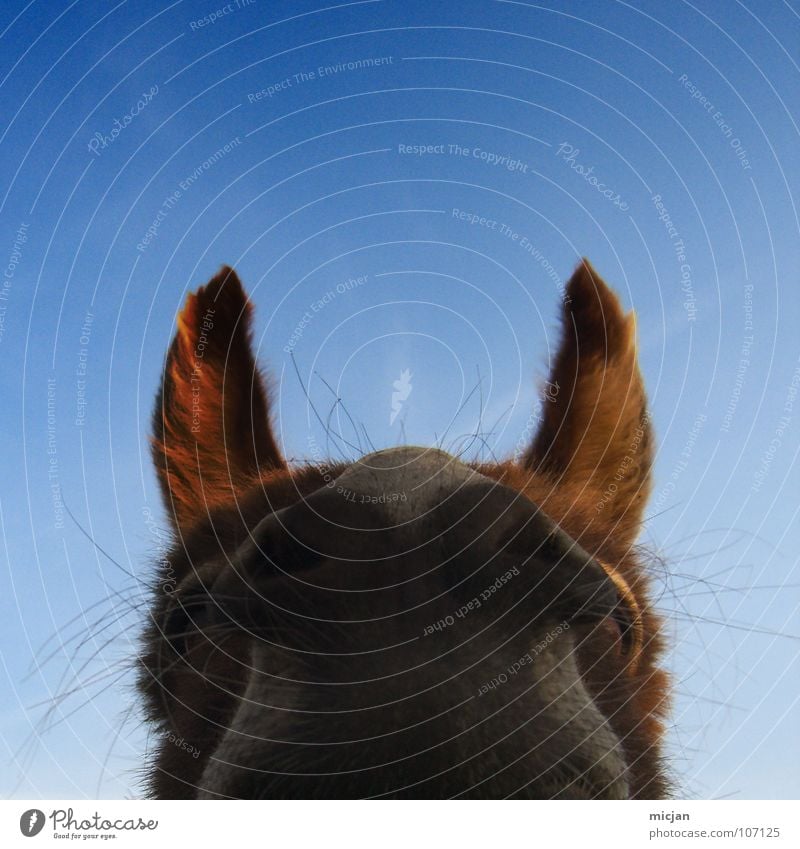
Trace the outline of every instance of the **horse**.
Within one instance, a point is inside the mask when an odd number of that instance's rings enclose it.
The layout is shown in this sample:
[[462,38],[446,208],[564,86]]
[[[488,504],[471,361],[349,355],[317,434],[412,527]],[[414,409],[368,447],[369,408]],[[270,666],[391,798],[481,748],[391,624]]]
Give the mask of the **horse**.
[[468,462],[435,447],[405,445],[372,452],[351,462],[286,462],[271,423],[273,396],[252,352],[253,307],[234,269],[227,267],[187,297],[166,359],[153,417],[152,455],[173,538],[154,580],[139,662],[138,690],[155,744],[146,759],[146,793],[153,798],[417,798],[658,799],[671,794],[662,743],[670,699],[662,621],[654,607],[648,557],[636,543],[651,485],[654,438],[637,353],[635,317],[584,259],[563,290],[560,337],[535,432],[513,459]]

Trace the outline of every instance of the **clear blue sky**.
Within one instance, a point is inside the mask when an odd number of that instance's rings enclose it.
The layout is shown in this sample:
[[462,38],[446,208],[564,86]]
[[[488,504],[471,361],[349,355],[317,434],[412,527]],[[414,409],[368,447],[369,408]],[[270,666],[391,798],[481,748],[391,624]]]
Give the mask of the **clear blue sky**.
[[[585,254],[638,314],[641,356],[659,442],[654,495],[643,541],[661,555],[659,601],[675,643],[669,661],[677,689],[668,749],[683,794],[694,797],[779,798],[800,796],[798,699],[800,442],[800,353],[799,236],[800,5],[788,2],[399,2],[94,2],[9,2],[0,8],[2,116],[0,200],[0,363],[3,472],[0,478],[0,756],[3,796],[66,797],[135,795],[144,738],[123,664],[136,648],[138,588],[157,553],[163,519],[147,454],[146,429],[161,362],[184,296],[226,262],[237,266],[257,307],[257,346],[277,382],[279,434],[287,456],[306,459],[327,448],[284,348],[290,347],[315,405],[327,415],[335,389],[376,446],[453,440],[478,426],[479,392],[467,397],[481,374],[486,454],[510,455],[523,432],[556,337],[559,284]],[[390,424],[392,385],[407,368],[413,390]],[[334,414],[334,426],[358,444],[348,418]],[[58,495],[96,543],[94,547],[61,509]],[[60,692],[60,699],[48,724],[45,704]],[[347,292],[336,284],[367,277]],[[323,309],[310,306],[333,291]]]

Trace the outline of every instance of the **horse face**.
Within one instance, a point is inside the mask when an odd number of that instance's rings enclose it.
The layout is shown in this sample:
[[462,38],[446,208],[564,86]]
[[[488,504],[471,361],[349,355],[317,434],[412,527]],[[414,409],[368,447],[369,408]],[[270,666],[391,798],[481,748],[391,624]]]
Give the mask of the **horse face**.
[[348,465],[287,467],[269,425],[268,398],[250,348],[250,305],[235,274],[227,268],[191,297],[180,316],[154,418],[154,459],[177,540],[153,598],[139,680],[148,716],[160,736],[149,771],[149,792],[159,798],[468,797],[599,798],[658,797],[667,791],[659,750],[667,682],[657,666],[662,643],[647,594],[647,576],[633,548],[649,486],[651,435],[636,357],[633,319],[585,262],[570,280],[564,306],[563,339],[549,380],[560,389],[546,405],[539,430],[520,463],[467,464],[437,449],[406,447],[376,452]]

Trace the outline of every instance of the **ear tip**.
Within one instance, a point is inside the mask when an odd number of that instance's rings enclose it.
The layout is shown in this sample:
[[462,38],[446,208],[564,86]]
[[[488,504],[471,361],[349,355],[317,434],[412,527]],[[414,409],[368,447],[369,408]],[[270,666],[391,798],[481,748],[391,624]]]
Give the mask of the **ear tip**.
[[576,268],[566,287],[564,305],[568,313],[582,313],[588,315],[594,315],[599,310],[599,317],[604,323],[613,322],[624,323],[626,315],[620,299],[614,291],[604,280],[587,258],[583,258]]
[[235,270],[230,266],[223,264],[217,274],[196,291],[199,298],[217,303],[223,300],[227,303],[233,303],[244,304],[248,299],[243,285]]
[[249,311],[250,303],[244,287],[234,268],[224,264],[218,272],[206,283],[187,295],[187,299],[183,311],[188,316],[196,318],[208,310],[221,311],[233,316],[237,316],[244,312]]
[[608,288],[599,274],[591,263],[588,258],[583,257],[577,265],[567,285],[567,291],[570,296],[574,297],[583,293],[588,294],[592,293],[596,294],[599,288]]
[[232,322],[238,322],[241,318],[243,328],[249,327],[251,305],[246,292],[235,270],[227,265],[223,265],[215,276],[194,291],[187,294],[185,302],[177,317],[178,337],[184,344],[192,342],[200,331],[200,325],[209,318],[213,323],[225,325]]
[[566,286],[564,301],[564,307],[568,309],[575,303],[579,304],[596,291],[599,276],[586,258],[582,258],[576,267]]

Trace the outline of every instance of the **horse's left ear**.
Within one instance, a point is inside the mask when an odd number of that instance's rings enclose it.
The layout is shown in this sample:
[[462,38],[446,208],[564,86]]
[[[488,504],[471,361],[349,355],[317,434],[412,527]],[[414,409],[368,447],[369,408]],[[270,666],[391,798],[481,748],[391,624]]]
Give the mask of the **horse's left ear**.
[[163,378],[153,417],[153,455],[165,504],[177,530],[185,530],[216,505],[228,503],[257,478],[259,468],[279,468],[285,466],[270,428],[267,393],[251,350],[250,327],[252,307],[235,272],[226,266],[207,284],[189,296],[178,318],[178,329],[167,356]]
[[637,360],[635,316],[624,312],[620,302],[588,262],[584,259],[566,287],[562,319],[562,341],[552,367],[543,405],[541,426],[523,461],[528,468],[549,474],[559,486],[567,485],[583,503],[589,503],[606,533],[628,546],[636,539],[649,493],[652,458],[652,435],[644,387]]

